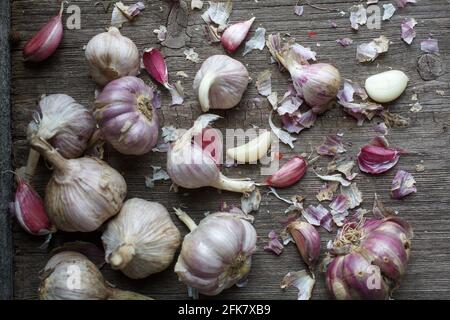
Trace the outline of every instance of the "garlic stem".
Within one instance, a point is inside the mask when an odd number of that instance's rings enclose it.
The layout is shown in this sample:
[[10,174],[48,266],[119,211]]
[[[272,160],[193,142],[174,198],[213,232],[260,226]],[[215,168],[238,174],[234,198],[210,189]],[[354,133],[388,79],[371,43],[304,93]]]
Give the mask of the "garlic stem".
[[135,249],[133,245],[129,244],[125,244],[123,245],[122,245],[112,253],[110,259],[110,263],[113,269],[121,269],[125,267],[133,258],[135,254]]
[[182,210],[178,208],[173,208],[178,218],[188,227],[190,231],[192,231],[197,228],[197,224],[194,221],[187,213]]
[[111,288],[111,297],[107,300],[155,300],[149,297],[135,292],[127,291],[122,290],[114,288]]
[[201,81],[199,88],[199,101],[203,112],[206,112],[210,110],[209,92],[212,85],[216,79],[216,74],[211,72],[207,72],[209,73],[206,73]]
[[38,152],[45,157],[48,161],[52,163],[55,168],[62,171],[67,167],[66,162],[67,160],[57,152],[57,150],[50,145],[47,141],[40,137],[34,136],[31,140],[31,146]]
[[31,148],[30,149],[25,170],[25,177],[29,183],[32,179],[34,175],[39,161],[40,155],[37,151]]
[[247,180],[235,179],[229,178],[220,173],[219,179],[212,186],[219,189],[234,192],[247,193],[252,192],[255,188],[255,184],[253,181]]

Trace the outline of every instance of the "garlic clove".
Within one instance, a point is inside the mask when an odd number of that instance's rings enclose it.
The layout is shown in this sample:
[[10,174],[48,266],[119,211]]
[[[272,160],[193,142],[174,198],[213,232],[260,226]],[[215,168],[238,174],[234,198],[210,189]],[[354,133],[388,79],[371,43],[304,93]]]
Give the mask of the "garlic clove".
[[165,62],[164,57],[159,50],[153,48],[144,50],[143,56],[143,63],[147,72],[151,75],[152,78],[158,82],[163,85],[168,85],[168,73],[167,66]]
[[269,148],[271,144],[271,131],[266,131],[262,133],[262,134],[245,144],[237,147],[228,149],[226,152],[227,156],[241,163],[254,163],[261,158],[266,155]]
[[381,103],[385,103],[390,102],[396,99],[403,93],[407,86],[409,79],[407,75],[403,72],[398,70],[391,70],[374,75],[373,75],[366,79],[365,86],[366,91],[370,98],[377,102]]
[[63,32],[62,15],[65,1],[61,1],[61,7],[59,13],[43,26],[25,45],[23,49],[23,53],[24,59],[28,61],[39,62],[44,60],[51,56],[55,52],[61,41],[63,36]]
[[306,172],[308,166],[308,162],[304,158],[300,156],[294,157],[285,164],[276,172],[267,179],[266,180],[266,184],[273,187],[279,188],[283,188],[291,186],[297,182],[303,177]]
[[237,23],[230,26],[225,30],[221,37],[221,42],[223,47],[230,53],[234,53],[245,39],[256,17],[254,17],[246,21]]

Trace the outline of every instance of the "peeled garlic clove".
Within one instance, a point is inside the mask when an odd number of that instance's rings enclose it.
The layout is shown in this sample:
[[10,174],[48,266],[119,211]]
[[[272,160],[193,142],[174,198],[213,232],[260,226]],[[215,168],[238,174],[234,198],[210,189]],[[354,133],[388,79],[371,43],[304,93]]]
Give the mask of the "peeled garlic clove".
[[76,159],[66,159],[62,156],[42,138],[34,137],[31,141],[31,146],[47,159],[52,165],[54,169],[53,174],[48,183],[46,190],[45,205],[47,213],[52,223],[60,230],[71,232],[90,232],[96,230],[108,219],[119,212],[126,194],[127,188],[124,178],[114,169],[104,162],[96,158],[85,157]]
[[133,279],[139,279],[164,270],[171,264],[175,253],[180,244],[180,233],[172,221],[168,212],[161,204],[140,199],[136,198],[126,201],[118,215],[113,218],[108,224],[106,229],[102,236],[105,249],[105,257],[107,262],[110,263],[113,269],[120,269],[124,274]]
[[403,93],[407,86],[409,79],[407,75],[401,71],[397,70],[392,70],[384,72],[371,76],[366,79],[365,86],[366,91],[370,98],[377,102],[381,103],[385,103],[390,102],[396,99]]
[[266,155],[269,148],[271,144],[271,131],[265,131],[260,135],[247,143],[243,145],[233,148],[227,150],[227,155],[232,158],[242,163],[254,163],[265,155]]
[[201,221],[198,226],[182,211],[176,210],[181,220],[187,224],[191,231],[184,239],[179,257],[174,269],[180,280],[190,287],[198,289],[199,293],[210,296],[216,295],[246,278],[250,271],[252,255],[256,249],[256,242],[257,236],[254,227],[240,215],[220,212],[209,215]]
[[88,258],[78,252],[68,251],[64,251],[53,256],[47,263],[45,267],[41,272],[41,282],[39,288],[39,299],[44,300],[152,300],[148,297],[134,292],[120,290],[107,283],[98,269]]
[[198,97],[203,112],[206,112],[210,109],[229,109],[235,106],[240,102],[249,82],[249,75],[247,70],[242,63],[225,55],[214,55],[205,60],[195,77],[193,87]]
[[114,27],[110,27],[107,32],[100,33],[92,38],[86,46],[85,55],[90,67],[90,73],[95,82],[101,86],[105,85],[109,82],[115,79],[126,76],[136,76],[140,68],[140,59],[139,52],[133,41],[126,37],[121,35],[120,31]]

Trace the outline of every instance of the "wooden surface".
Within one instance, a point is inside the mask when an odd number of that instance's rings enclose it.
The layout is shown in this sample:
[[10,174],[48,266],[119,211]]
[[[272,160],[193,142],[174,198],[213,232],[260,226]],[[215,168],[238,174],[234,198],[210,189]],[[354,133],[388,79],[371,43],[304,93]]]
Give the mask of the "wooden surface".
[[[449,117],[450,74],[446,73],[435,80],[424,82],[416,70],[416,61],[421,54],[419,42],[431,33],[438,39],[443,60],[448,62],[450,47],[450,1],[419,0],[417,4],[398,10],[390,21],[383,22],[381,30],[369,30],[365,25],[356,33],[351,30],[347,15],[343,17],[334,11],[323,11],[306,6],[304,15],[300,18],[293,13],[294,0],[240,0],[235,2],[231,22],[257,17],[250,35],[261,25],[270,33],[290,33],[299,42],[316,50],[320,61],[335,63],[343,76],[363,84],[364,79],[372,74],[394,68],[404,70],[410,78],[409,86],[400,99],[387,106],[391,112],[411,118],[410,126],[406,128],[392,128],[388,137],[392,145],[409,151],[392,171],[377,177],[361,174],[355,179],[364,196],[363,207],[370,209],[375,191],[390,206],[411,223],[415,232],[411,259],[406,276],[394,299],[450,299],[450,247],[449,191],[450,179],[448,123]],[[12,130],[14,166],[24,165],[27,149],[25,131],[38,97],[45,93],[67,93],[81,103],[91,106],[94,99],[94,84],[89,78],[83,50],[90,38],[108,26],[112,8],[106,13],[94,6],[94,1],[73,0],[81,9],[81,30],[66,30],[62,43],[55,55],[43,63],[33,67],[24,63],[20,52],[25,40],[12,49]],[[255,226],[260,237],[247,288],[230,288],[218,297],[223,298],[295,299],[295,290],[279,290],[280,281],[287,272],[303,269],[304,265],[294,246],[290,244],[279,258],[262,250],[267,234],[272,229],[278,229],[286,205],[264,194],[262,205],[256,216]],[[158,201],[167,207],[182,206],[199,222],[205,212],[219,209],[220,203],[239,204],[240,195],[206,189],[169,193],[170,182],[157,182],[154,189],[145,189],[144,176],[152,174],[151,165],[165,166],[165,154],[153,153],[138,157],[121,156],[109,148],[106,154],[107,161],[123,173],[129,187],[128,196]],[[349,155],[355,156],[360,148],[375,135],[372,128],[379,118],[360,127],[338,107],[320,117],[313,128],[300,133],[294,150],[281,146],[286,159],[292,155],[310,151],[311,147],[320,144],[325,134],[344,133]],[[18,299],[33,299],[37,298],[38,273],[49,257],[48,251],[38,248],[43,240],[27,234],[14,225],[14,297]],[[160,113],[163,124],[187,128],[201,112],[191,88],[193,78],[200,65],[186,60],[183,53],[184,48],[174,49],[162,47],[173,81],[177,71],[185,71],[190,77],[182,81],[188,96],[183,106],[168,107],[168,97],[165,93]],[[108,280],[121,288],[135,290],[159,299],[186,298],[186,289],[173,272],[173,266],[161,273],[140,281],[133,281],[105,266],[102,272]],[[166,23],[170,5],[164,1],[145,1],[147,8],[133,24],[125,24],[122,33],[134,40],[140,50],[153,46],[159,47],[153,30]],[[57,12],[58,4],[54,1],[23,1],[12,1],[12,29],[21,33],[22,39],[27,39]],[[253,124],[268,129],[269,106],[266,102],[255,106],[248,101],[258,95],[252,82],[238,108],[219,113],[225,118],[217,123],[218,128],[248,128]],[[220,46],[207,44],[203,36],[203,22],[198,11],[189,11],[186,30],[180,29],[186,47],[193,47],[203,61],[210,55],[224,52]],[[274,65],[269,65],[270,57],[267,49],[252,52],[243,58],[241,47],[234,57],[246,64],[253,79],[265,68],[273,70],[273,89],[282,95],[287,87],[289,75],[279,73]],[[390,50],[372,63],[361,65],[355,59],[356,45],[382,35],[387,36],[392,42]],[[389,192],[391,181],[398,168],[412,171],[417,181],[418,193],[400,201],[390,199]],[[322,183],[310,172],[295,186],[279,192],[286,197],[299,194],[306,197],[306,204],[316,204],[315,195]],[[417,37],[410,47],[400,39],[400,24],[404,17],[414,17],[417,21]],[[258,166],[240,166],[224,170],[230,176],[246,176],[260,181]],[[347,11],[356,1],[322,0],[312,2],[323,7]],[[35,180],[36,189],[43,194],[50,172],[41,162]],[[322,274],[313,293],[313,299],[329,299]],[[412,93],[417,93],[423,109],[419,114],[409,112]],[[92,235],[71,234],[63,239],[99,239],[99,233]],[[343,49],[335,40],[344,37],[351,37],[355,44]],[[323,246],[334,236],[321,229]],[[415,173],[414,168],[423,161],[425,172]],[[172,215],[183,234],[188,230]],[[318,33],[314,39],[307,38],[310,31]],[[325,166],[330,159],[322,159],[318,166]],[[331,20],[337,23],[337,29],[330,28]],[[149,76],[143,72],[142,78],[150,82]],[[437,94],[435,90],[444,90],[443,96]]]
[[0,98],[0,153],[2,156],[0,158],[0,251],[0,299],[11,299],[13,294],[12,287],[13,274],[12,269],[13,258],[12,243],[11,217],[9,214],[9,203],[11,195],[12,178],[10,173],[3,174],[6,170],[11,170],[11,140],[10,129],[11,125],[10,108],[10,52],[9,41],[10,19],[10,5],[9,1],[1,1],[0,4]]

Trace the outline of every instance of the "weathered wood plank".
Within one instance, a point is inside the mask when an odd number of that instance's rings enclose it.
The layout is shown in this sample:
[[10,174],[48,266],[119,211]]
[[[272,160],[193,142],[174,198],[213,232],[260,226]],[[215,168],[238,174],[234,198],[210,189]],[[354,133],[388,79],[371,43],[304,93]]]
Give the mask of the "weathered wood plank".
[[[258,26],[266,27],[268,33],[289,33],[305,46],[311,46],[317,53],[320,61],[334,63],[345,77],[361,83],[368,75],[393,68],[403,69],[410,78],[410,83],[404,95],[389,106],[390,111],[412,118],[408,128],[393,128],[388,137],[392,145],[406,149],[410,152],[401,158],[395,169],[379,177],[360,174],[356,181],[364,196],[364,207],[370,209],[374,192],[412,224],[415,230],[412,257],[407,274],[395,297],[399,299],[435,299],[450,298],[450,253],[448,249],[450,230],[448,187],[450,183],[449,119],[450,73],[446,73],[434,81],[423,82],[416,70],[416,60],[421,55],[419,43],[431,32],[439,41],[442,56],[448,61],[450,38],[448,3],[424,0],[397,11],[390,21],[382,22],[382,30],[369,30],[364,26],[356,33],[350,30],[348,15],[342,16],[335,12],[320,11],[306,6],[304,15],[300,18],[293,13],[294,0],[243,0],[235,1],[231,22],[257,16],[250,37]],[[82,8],[82,30],[65,30],[65,36],[56,54],[44,63],[34,66],[24,63],[20,51],[25,41],[12,49],[12,121],[13,157],[15,166],[24,165],[27,151],[25,138],[26,126],[36,105],[36,100],[42,93],[67,93],[85,105],[93,105],[95,84],[89,79],[83,49],[88,40],[107,26],[110,20],[111,8],[107,14],[95,8],[93,1],[73,0]],[[285,293],[279,289],[279,282],[288,271],[301,270],[304,266],[294,246],[289,246],[279,258],[262,250],[267,233],[272,229],[278,229],[285,205],[264,194],[261,209],[256,215],[255,226],[259,236],[258,245],[248,286],[244,288],[232,288],[223,293],[220,298],[295,299],[294,291]],[[161,202],[165,207],[183,206],[198,222],[205,211],[217,211],[222,201],[232,204],[239,204],[239,195],[207,189],[183,191],[177,194],[168,192],[171,182],[159,182],[153,190],[145,189],[143,176],[151,174],[151,165],[165,166],[165,154],[152,153],[141,157],[122,156],[109,148],[106,157],[109,163],[123,173],[129,187],[128,197],[140,197]],[[347,147],[349,155],[356,156],[358,150],[374,136],[372,127],[379,119],[360,127],[338,107],[321,116],[314,127],[300,134],[293,150],[285,146],[280,147],[286,159],[292,155],[304,152],[321,143],[324,135],[342,132],[346,141],[352,143]],[[49,258],[48,252],[38,248],[43,240],[27,235],[15,225],[14,230],[15,255],[14,260],[15,299],[33,299],[37,297],[38,273]],[[191,89],[194,76],[200,66],[184,59],[183,49],[170,49],[161,47],[167,59],[171,80],[176,79],[175,73],[183,69],[190,77],[182,80],[187,96],[186,103],[179,107],[168,107],[169,97],[165,93],[160,114],[164,124],[187,128],[200,113],[199,105]],[[141,281],[133,281],[106,266],[102,272],[108,280],[120,287],[146,293],[160,299],[186,299],[186,289],[178,282],[172,268]],[[148,7],[135,22],[124,26],[122,33],[134,40],[140,50],[159,45],[152,31],[165,23],[170,8],[167,1],[145,1]],[[26,40],[57,11],[56,1],[14,0],[12,4],[12,26]],[[218,113],[225,118],[216,123],[218,128],[248,128],[252,124],[268,128],[269,107],[267,103],[255,106],[248,102],[259,95],[252,82],[238,108]],[[275,65],[269,65],[270,56],[266,49],[242,57],[243,47],[232,56],[244,63],[254,80],[260,71],[270,68],[273,74],[272,87],[281,95],[288,85],[288,75],[279,73]],[[412,171],[422,160],[425,167],[425,172],[415,173],[419,192],[401,201],[390,200],[389,188],[397,168]],[[190,12],[186,32],[189,37],[185,47],[194,47],[203,61],[210,55],[224,52],[220,46],[207,44],[203,37],[202,22],[199,11]],[[388,53],[382,55],[373,63],[361,65],[355,59],[356,46],[382,34],[393,42]],[[279,192],[286,197],[300,194],[306,197],[307,205],[316,203],[315,195],[322,183],[309,171],[298,185]],[[404,17],[415,17],[418,22],[416,39],[410,47],[400,39],[400,24]],[[259,169],[255,166],[241,166],[223,170],[231,176],[248,176],[260,182]],[[322,0],[313,2],[323,7],[347,11],[355,1]],[[50,172],[41,163],[34,182],[38,191],[43,194]],[[313,298],[328,299],[323,276],[319,275]],[[412,93],[417,93],[424,108],[420,113],[409,113]],[[354,40],[353,46],[341,48],[334,40],[348,36]],[[323,248],[334,235],[321,230]],[[98,242],[100,233],[82,236]],[[321,159],[317,167],[325,167],[329,159]],[[179,222],[175,221],[184,235],[188,231]],[[149,76],[144,71],[140,77],[151,83]],[[308,31],[318,32],[315,38],[308,38]],[[337,22],[337,28],[330,28],[331,21]],[[436,94],[436,90],[444,90],[443,96]]]
[[0,299],[11,299],[13,296],[13,246],[12,241],[11,218],[9,211],[9,204],[11,195],[12,179],[10,172],[11,168],[11,137],[10,130],[11,126],[10,89],[10,81],[11,67],[9,42],[10,18],[10,1],[1,1],[0,4],[0,101],[0,254],[0,273],[1,277],[0,286]]

